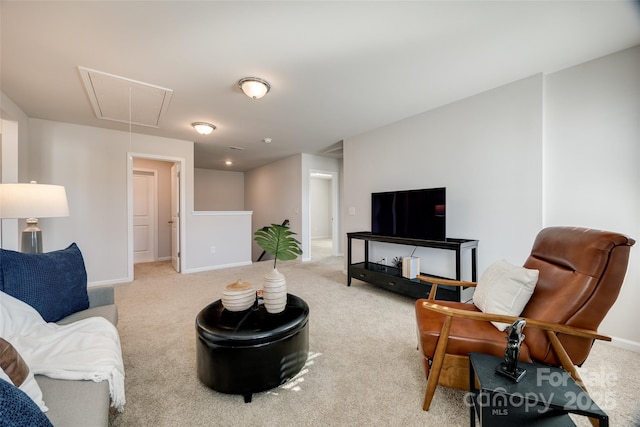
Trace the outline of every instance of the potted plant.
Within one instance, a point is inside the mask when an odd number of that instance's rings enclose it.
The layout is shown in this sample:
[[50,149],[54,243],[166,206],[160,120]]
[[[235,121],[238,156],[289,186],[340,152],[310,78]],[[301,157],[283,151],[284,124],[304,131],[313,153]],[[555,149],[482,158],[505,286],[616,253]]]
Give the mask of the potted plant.
[[255,232],[254,239],[258,245],[267,253],[274,256],[274,269],[276,269],[278,259],[283,260],[292,260],[303,253],[299,246],[300,242],[292,236],[297,235],[286,226],[275,224],[271,224],[270,226],[261,228]]
[[263,296],[265,307],[269,313],[278,313],[284,310],[287,298],[286,283],[284,276],[277,269],[277,260],[292,260],[303,253],[300,247],[300,243],[294,236],[297,234],[293,232],[285,225],[272,224],[270,226],[261,228],[254,233],[254,240],[265,252],[274,256],[273,270],[265,276],[263,291]]

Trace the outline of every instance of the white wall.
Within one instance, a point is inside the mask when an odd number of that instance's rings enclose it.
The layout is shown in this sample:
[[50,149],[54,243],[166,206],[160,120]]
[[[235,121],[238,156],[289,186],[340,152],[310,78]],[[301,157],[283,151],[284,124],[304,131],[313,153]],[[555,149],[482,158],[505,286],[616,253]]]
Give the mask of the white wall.
[[194,171],[194,209],[197,211],[244,211],[244,173],[240,172],[213,170],[197,168]]
[[[274,223],[281,224],[284,219],[290,219],[290,229],[297,234],[296,238],[301,242],[301,248],[303,252],[301,259],[307,262],[310,258],[310,201],[309,196],[310,182],[310,172],[315,171],[320,171],[332,173],[338,182],[341,162],[337,159],[303,153],[286,158],[252,170],[245,173],[245,208],[253,212],[253,232],[261,227]],[[257,260],[262,251],[253,241],[252,260]]]
[[[542,75],[537,75],[454,103],[358,136],[344,140],[344,200],[342,215],[345,232],[370,230],[371,192],[439,187],[447,188],[447,238],[479,239],[478,271],[482,272],[493,261],[502,258],[516,264],[522,264],[528,255],[531,244],[542,223]],[[453,278],[454,254],[419,247],[414,255],[421,257],[421,270]],[[409,255],[413,248],[379,244],[370,253],[371,259]],[[362,258],[362,245],[354,245],[354,261]],[[462,279],[470,280],[470,262],[467,260]],[[348,215],[351,208],[356,215]]]
[[[135,134],[130,137],[128,132],[123,132],[35,119],[30,119],[30,179],[65,186],[69,203],[70,217],[45,219],[40,221],[43,230],[44,250],[49,251],[65,247],[72,242],[77,242],[83,253],[90,283],[110,283],[128,280],[127,152],[152,154],[186,159],[186,170],[182,172],[186,187],[186,204],[188,212],[186,219],[187,231],[191,220],[193,185],[193,142]],[[191,242],[183,249],[188,256]]]
[[193,213],[190,225],[189,242],[189,272],[194,272],[238,266],[251,264],[252,260],[251,254],[252,230],[252,211],[218,211],[214,212],[198,211]]
[[[200,216],[193,213],[193,142],[135,134],[130,137],[129,133],[34,119],[29,119],[31,141],[29,154],[31,173],[28,179],[65,186],[69,200],[70,216],[66,218],[41,219],[40,223],[43,230],[45,251],[60,249],[75,241],[83,252],[90,285],[129,281],[128,260],[128,238],[127,177],[128,153],[135,153],[136,157],[166,158],[173,162],[184,158],[182,177],[185,188],[185,227],[182,231],[186,237],[182,252],[185,259],[183,272],[191,272],[249,263],[250,238],[242,219],[236,220],[237,227],[231,226],[227,217],[211,215]],[[228,239],[227,244],[212,258],[210,247]]]
[[[622,232],[638,240],[640,234],[640,46],[552,74],[546,78],[545,95],[545,134],[544,155],[545,177],[545,225],[573,225]],[[637,308],[640,294],[640,244],[632,248],[627,277],[617,301],[600,328],[603,333],[616,336],[620,344],[640,351],[640,312]]]
[[27,177],[29,162],[28,156],[29,138],[29,131],[28,127],[29,119],[27,115],[9,98],[4,93],[0,92],[0,117],[4,120],[9,120],[17,122],[18,126],[18,158],[16,166],[18,167],[18,183],[28,182]]
[[[28,116],[11,100],[4,93],[0,92],[0,117],[1,121],[0,138],[0,150],[3,164],[0,182],[10,183],[27,182],[24,171],[28,166]],[[23,219],[20,223],[17,219],[1,219],[0,247],[12,250],[19,250],[20,242],[20,229],[24,229],[26,225]]]
[[[19,126],[17,121],[1,119],[0,122],[0,183],[18,183],[18,150],[19,146],[18,142]],[[18,230],[18,219],[0,219],[0,247],[7,249],[16,250],[20,248],[20,242]],[[0,211],[3,209],[0,204]]]
[[[301,155],[295,155],[252,170],[245,173],[245,209],[253,211],[252,228],[253,233],[260,228],[274,223],[281,224],[284,219],[289,219],[291,231],[298,233],[296,237],[300,240],[302,225],[301,207],[302,203],[302,180]],[[252,239],[252,260],[257,260],[262,251]]]
[[[536,76],[513,83],[356,137],[345,140],[343,224],[346,232],[370,229],[370,193],[376,191],[443,186],[447,187],[447,236],[479,239],[479,272],[496,259],[504,258],[517,264],[524,262],[535,235],[543,226],[572,225],[603,229],[625,233],[637,240],[640,236],[640,46],[545,76]],[[620,296],[600,327],[600,332],[612,336],[616,345],[640,351],[640,312],[635,308],[640,298],[640,250],[632,247],[628,272]],[[441,268],[444,275],[451,264],[428,253],[436,263],[421,261],[423,272]],[[401,247],[374,248],[371,258],[398,252]],[[355,209],[355,215],[349,216],[349,208]]]

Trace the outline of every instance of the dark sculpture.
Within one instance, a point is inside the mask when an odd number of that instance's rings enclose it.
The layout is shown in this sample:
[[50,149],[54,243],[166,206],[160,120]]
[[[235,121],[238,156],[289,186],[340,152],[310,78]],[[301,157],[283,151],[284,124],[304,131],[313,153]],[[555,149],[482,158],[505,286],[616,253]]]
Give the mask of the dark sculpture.
[[496,368],[497,373],[508,378],[517,383],[523,378],[527,370],[516,367],[519,357],[521,344],[525,337],[523,330],[526,325],[526,321],[523,319],[518,319],[511,325],[507,327],[507,344],[504,356],[504,362],[501,362]]

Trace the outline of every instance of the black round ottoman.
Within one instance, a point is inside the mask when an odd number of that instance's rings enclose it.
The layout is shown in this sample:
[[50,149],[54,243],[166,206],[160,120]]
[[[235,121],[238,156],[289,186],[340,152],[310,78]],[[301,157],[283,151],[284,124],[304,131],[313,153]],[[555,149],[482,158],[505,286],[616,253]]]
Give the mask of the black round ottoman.
[[297,374],[305,364],[308,354],[308,305],[300,298],[288,293],[286,309],[282,312],[275,314],[268,313],[262,304],[240,312],[232,312],[224,309],[221,300],[216,301],[203,309],[196,318],[197,373],[201,382],[217,392],[243,395],[246,402],[250,402],[253,393],[267,390],[282,384]]

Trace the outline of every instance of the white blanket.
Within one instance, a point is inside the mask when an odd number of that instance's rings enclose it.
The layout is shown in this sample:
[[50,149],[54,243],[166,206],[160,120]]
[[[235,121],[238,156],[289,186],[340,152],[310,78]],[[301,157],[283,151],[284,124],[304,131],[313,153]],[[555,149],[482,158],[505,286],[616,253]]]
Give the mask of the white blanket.
[[124,383],[124,370],[119,337],[117,330],[109,321],[101,317],[93,317],[81,320],[68,325],[60,325],[45,322],[37,311],[27,304],[7,294],[0,292],[0,335],[14,346],[34,373],[58,379],[77,380],[108,381],[111,395],[111,405],[119,411],[123,410],[125,402]]

